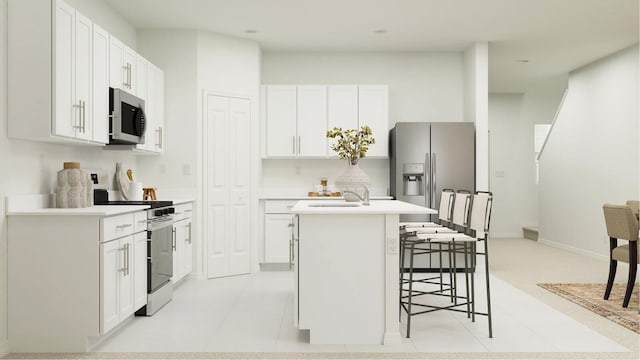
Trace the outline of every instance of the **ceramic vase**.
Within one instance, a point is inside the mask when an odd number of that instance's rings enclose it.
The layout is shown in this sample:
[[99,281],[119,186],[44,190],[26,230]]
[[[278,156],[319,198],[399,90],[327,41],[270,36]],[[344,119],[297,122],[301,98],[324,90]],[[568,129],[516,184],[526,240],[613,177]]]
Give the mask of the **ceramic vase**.
[[57,176],[56,203],[56,207],[61,208],[80,208],[93,206],[93,184],[89,173],[81,169],[79,163],[65,162],[63,170],[58,171]]
[[353,165],[349,164],[345,171],[341,175],[336,178],[335,183],[336,186],[341,192],[346,201],[352,202],[361,201],[358,197],[344,191],[352,191],[363,197],[364,195],[364,185],[368,188],[370,184],[370,180],[366,173],[360,168],[358,164]]

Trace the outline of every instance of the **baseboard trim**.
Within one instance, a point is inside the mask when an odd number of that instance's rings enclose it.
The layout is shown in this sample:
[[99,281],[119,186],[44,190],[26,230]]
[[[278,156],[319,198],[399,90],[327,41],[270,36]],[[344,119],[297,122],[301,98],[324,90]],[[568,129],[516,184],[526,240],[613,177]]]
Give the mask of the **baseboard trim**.
[[587,256],[605,261],[609,260],[608,256],[600,254],[572,246],[552,241],[543,238],[539,238],[538,242],[547,245],[565,250],[578,254]]
[[5,339],[5,340],[0,341],[0,357],[3,357],[10,353],[9,341]]
[[510,232],[506,232],[504,233],[494,233],[490,234],[490,238],[522,238],[522,232],[516,232],[512,233]]

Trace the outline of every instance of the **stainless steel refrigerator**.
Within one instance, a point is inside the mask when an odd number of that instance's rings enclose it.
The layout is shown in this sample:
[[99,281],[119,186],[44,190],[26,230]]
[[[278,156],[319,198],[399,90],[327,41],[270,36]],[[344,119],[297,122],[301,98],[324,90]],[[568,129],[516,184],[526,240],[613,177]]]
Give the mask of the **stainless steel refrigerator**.
[[[462,189],[475,192],[475,128],[473,123],[461,122],[406,123],[400,122],[390,132],[389,144],[390,148],[390,193],[395,199],[435,209],[439,207],[440,195],[443,189],[448,188],[456,190]],[[400,215],[400,221],[433,221],[437,220],[437,215],[417,215]],[[427,268],[437,267],[432,258],[428,263],[423,260],[418,262],[418,267]]]

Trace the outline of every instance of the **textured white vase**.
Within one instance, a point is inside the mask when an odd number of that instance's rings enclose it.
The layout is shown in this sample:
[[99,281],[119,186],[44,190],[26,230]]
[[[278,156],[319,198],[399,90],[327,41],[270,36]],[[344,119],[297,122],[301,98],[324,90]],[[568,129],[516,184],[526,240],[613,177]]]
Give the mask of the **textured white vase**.
[[356,192],[358,194],[362,197],[364,196],[364,185],[368,188],[370,184],[370,180],[366,173],[357,164],[353,165],[349,164],[345,171],[341,175],[336,178],[335,185],[341,192],[346,201],[354,202],[361,200],[356,196],[349,193],[345,193],[345,190]]
[[57,176],[56,203],[56,207],[61,208],[80,208],[93,206],[93,184],[90,177],[90,174],[79,168],[79,163],[65,163],[63,170],[58,171]]

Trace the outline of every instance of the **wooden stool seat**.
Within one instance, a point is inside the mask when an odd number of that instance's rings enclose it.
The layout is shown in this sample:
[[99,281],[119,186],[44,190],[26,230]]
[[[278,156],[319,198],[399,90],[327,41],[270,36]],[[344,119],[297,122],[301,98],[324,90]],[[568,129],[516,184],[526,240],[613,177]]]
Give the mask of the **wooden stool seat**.
[[156,200],[156,192],[157,188],[143,188],[143,200],[147,200],[148,199],[152,200]]

